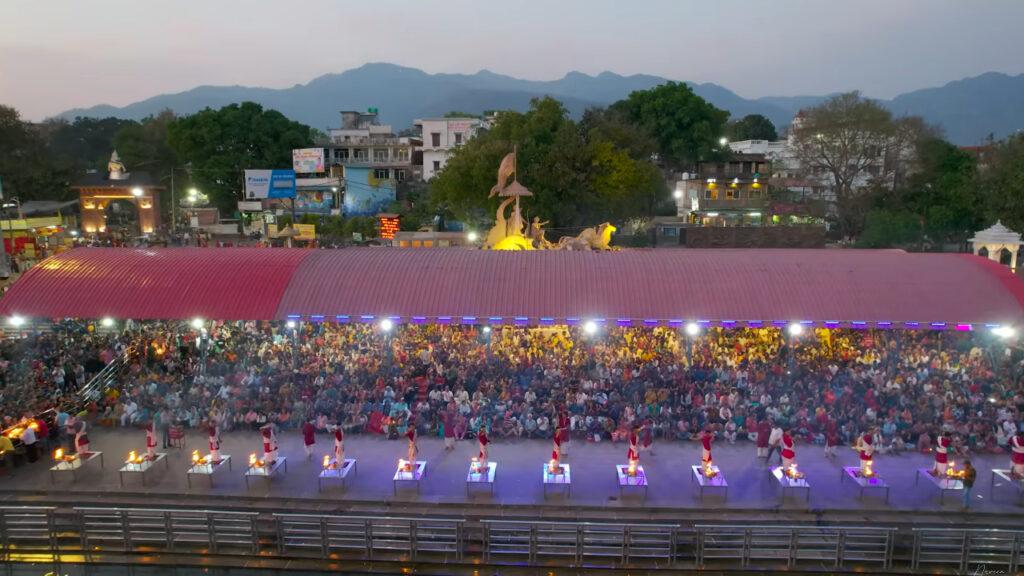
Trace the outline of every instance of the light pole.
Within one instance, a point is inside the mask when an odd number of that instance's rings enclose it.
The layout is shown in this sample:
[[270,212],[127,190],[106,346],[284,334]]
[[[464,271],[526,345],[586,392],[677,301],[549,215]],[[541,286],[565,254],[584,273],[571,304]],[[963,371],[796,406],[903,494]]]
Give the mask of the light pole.
[[[5,248],[4,253],[8,276],[14,272],[14,247],[13,222],[10,215],[7,216],[10,249]],[[21,204],[19,198],[12,197],[9,203],[3,203],[1,207],[5,210],[14,207],[18,208],[18,215],[20,220],[21,212]]]
[[701,333],[700,325],[694,322],[690,322],[685,327],[685,331],[687,338],[687,357],[688,369],[692,369],[692,354],[696,339]]

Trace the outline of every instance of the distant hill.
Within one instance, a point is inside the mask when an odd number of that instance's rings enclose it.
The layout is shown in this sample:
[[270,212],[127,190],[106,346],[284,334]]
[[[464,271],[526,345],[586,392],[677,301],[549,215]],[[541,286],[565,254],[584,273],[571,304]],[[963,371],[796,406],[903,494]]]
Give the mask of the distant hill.
[[[305,84],[279,89],[232,86],[202,86],[183,92],[157,96],[119,108],[107,105],[68,110],[58,116],[71,119],[78,116],[140,119],[168,108],[180,114],[193,113],[207,107],[216,108],[240,101],[255,101],[318,129],[325,129],[339,125],[339,110],[378,107],[383,121],[392,124],[396,131],[409,127],[416,118],[438,116],[452,110],[478,113],[492,109],[526,109],[531,98],[548,94],[561,100],[572,114],[579,116],[587,107],[608,105],[633,91],[647,89],[669,80],[649,75],[624,76],[608,72],[593,76],[573,71],[554,81],[523,80],[483,70],[474,74],[429,74],[417,69],[382,63],[373,63],[340,73],[323,75]],[[882,103],[897,113],[919,115],[943,128],[952,142],[965,145],[979,143],[991,133],[999,139],[1024,127],[1024,75],[1013,76],[997,73],[988,73],[937,87],[914,91]],[[826,96],[765,97],[748,100],[717,84],[690,84],[696,93],[716,106],[729,111],[735,118],[756,112],[770,118],[780,129],[786,127],[797,110],[821,102]]]

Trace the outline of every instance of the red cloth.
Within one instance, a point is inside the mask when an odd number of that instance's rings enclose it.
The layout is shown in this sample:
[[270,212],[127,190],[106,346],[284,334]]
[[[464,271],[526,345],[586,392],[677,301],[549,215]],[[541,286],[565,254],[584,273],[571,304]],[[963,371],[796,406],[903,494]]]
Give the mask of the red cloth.
[[788,433],[784,433],[782,439],[782,445],[781,456],[786,459],[791,459],[795,458],[794,443],[793,438]]
[[[865,445],[870,446],[873,444],[873,435],[869,433],[863,435],[861,441],[863,447]],[[861,461],[871,461],[873,456],[869,454],[867,450],[861,449],[859,452],[859,457]]]
[[489,444],[489,440],[484,430],[482,428],[478,434],[478,442],[483,445],[485,446]]
[[309,422],[303,423],[302,431],[304,443],[307,446],[315,444],[315,427]]
[[950,441],[948,437],[944,436],[940,436],[936,445],[935,462],[941,464],[948,464],[948,449],[950,445]]
[[1011,459],[1012,462],[1019,465],[1024,464],[1024,434],[1019,434],[1012,438],[1011,445],[1012,454]]
[[711,449],[712,438],[712,434],[708,433],[702,434],[701,440],[702,446],[704,450],[710,451]]
[[767,421],[761,421],[757,427],[757,438],[756,442],[758,448],[768,448],[769,437],[771,433],[771,427]]

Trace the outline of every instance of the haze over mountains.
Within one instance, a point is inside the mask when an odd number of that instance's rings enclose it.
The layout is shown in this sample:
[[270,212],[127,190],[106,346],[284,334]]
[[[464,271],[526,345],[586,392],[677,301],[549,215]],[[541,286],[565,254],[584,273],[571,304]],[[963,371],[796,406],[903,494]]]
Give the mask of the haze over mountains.
[[[160,95],[122,107],[103,105],[69,110],[58,116],[71,119],[77,116],[141,119],[169,108],[180,114],[189,114],[207,107],[215,108],[242,101],[254,101],[321,130],[339,125],[338,111],[343,109],[362,110],[371,107],[379,108],[383,122],[392,124],[396,131],[409,127],[415,119],[442,115],[453,110],[474,113],[496,109],[525,110],[534,96],[550,95],[561,100],[573,115],[580,115],[587,107],[607,105],[636,91],[662,84],[669,79],[647,75],[624,76],[608,72],[593,76],[573,71],[554,81],[523,80],[483,70],[474,74],[429,74],[417,69],[382,63],[373,63],[340,73],[323,75],[305,84],[282,89],[235,86],[200,86],[182,93]],[[880,102],[895,113],[917,115],[941,127],[950,141],[960,145],[978,145],[991,134],[999,139],[1024,128],[1024,74],[1014,76],[992,72],[938,86],[914,91]],[[827,96],[763,97],[749,100],[713,83],[699,84],[689,83],[696,93],[721,109],[728,110],[734,118],[758,112],[772,120],[780,129],[787,126],[795,113],[802,107],[818,103]]]

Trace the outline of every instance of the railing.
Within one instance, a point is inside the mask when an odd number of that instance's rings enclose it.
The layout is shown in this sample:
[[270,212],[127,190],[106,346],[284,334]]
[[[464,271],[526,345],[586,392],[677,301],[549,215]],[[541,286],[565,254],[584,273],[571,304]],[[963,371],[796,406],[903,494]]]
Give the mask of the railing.
[[746,526],[492,520],[315,514],[265,513],[206,510],[36,506],[32,507],[0,507],[0,562],[40,561],[41,555],[67,558],[79,553],[82,562],[103,562],[106,555],[137,556],[140,562],[152,562],[153,556],[168,556],[177,565],[209,564],[211,556],[242,565],[255,556],[268,560],[346,562],[414,562],[474,568],[483,565],[625,569],[724,570],[773,569],[790,571],[964,573],[1017,573],[1021,567],[1024,530],[869,527],[861,526],[789,525]]
[[131,365],[131,361],[135,354],[136,350],[134,346],[131,346],[121,355],[113,360],[106,366],[84,386],[78,392],[79,398],[84,401],[95,400],[99,399],[105,391],[118,381],[123,372]]

